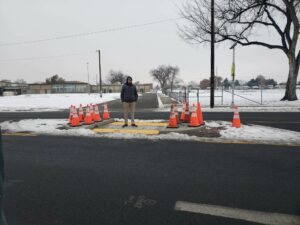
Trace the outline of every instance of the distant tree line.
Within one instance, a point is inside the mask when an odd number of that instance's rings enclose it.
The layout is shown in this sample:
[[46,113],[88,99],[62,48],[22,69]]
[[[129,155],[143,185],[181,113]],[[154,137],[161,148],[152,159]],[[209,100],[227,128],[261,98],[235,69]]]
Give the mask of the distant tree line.
[[[278,85],[278,82],[273,79],[267,79],[262,75],[258,75],[255,79],[253,78],[246,82],[243,82],[243,85],[246,85],[252,88],[255,86],[268,86],[270,85],[274,87]],[[231,80],[230,80],[227,78],[223,79],[222,77],[216,76],[215,79],[215,87],[218,88],[223,86],[224,89],[229,89],[231,86]],[[200,89],[205,89],[210,88],[210,79],[204,79],[202,80],[201,80],[199,85]],[[240,86],[242,85],[240,80],[235,80],[234,86]]]

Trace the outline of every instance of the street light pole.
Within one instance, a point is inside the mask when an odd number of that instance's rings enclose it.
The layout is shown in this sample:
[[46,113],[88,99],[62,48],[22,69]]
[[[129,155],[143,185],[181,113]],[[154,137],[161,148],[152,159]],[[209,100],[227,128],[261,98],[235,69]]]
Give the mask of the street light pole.
[[90,96],[90,88],[89,75],[89,64],[87,61],[86,65],[87,63],[87,70],[88,84],[88,93]]
[[231,69],[232,85],[232,101],[231,105],[233,108],[234,104],[234,98],[235,82],[235,68],[236,70],[235,65],[235,48],[237,44],[237,42],[236,42],[229,48],[233,50],[233,57]]
[[101,68],[101,57],[100,50],[97,50],[97,51],[99,54],[99,77],[100,91],[100,96],[102,99],[102,83]]
[[214,13],[214,0],[211,0],[211,75],[210,77],[211,81],[210,90],[211,88],[210,99],[210,108],[214,108],[214,95],[215,83],[214,85],[215,79],[215,42],[215,30]]

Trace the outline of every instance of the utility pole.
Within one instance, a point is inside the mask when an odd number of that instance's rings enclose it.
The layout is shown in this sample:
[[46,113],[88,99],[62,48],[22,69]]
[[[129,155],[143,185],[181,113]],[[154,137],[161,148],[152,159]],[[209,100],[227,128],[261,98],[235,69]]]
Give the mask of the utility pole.
[[214,94],[215,84],[214,86],[215,78],[215,58],[215,30],[214,13],[214,0],[211,0],[211,78],[210,76],[211,81],[211,85],[210,90],[211,88],[210,99],[210,108],[214,108]]
[[89,75],[89,64],[87,61],[86,65],[87,63],[87,70],[88,84],[88,93],[90,96],[90,88]]
[[98,74],[96,74],[96,85],[97,91],[99,94],[99,85],[98,78]]
[[232,85],[232,101],[231,106],[234,107],[234,99],[235,83],[235,68],[236,70],[235,63],[235,48],[237,44],[237,42],[236,42],[229,48],[233,50],[233,56],[231,69]]
[[101,55],[100,50],[97,50],[97,51],[99,54],[99,76],[100,90],[100,96],[102,99],[102,84],[101,69]]

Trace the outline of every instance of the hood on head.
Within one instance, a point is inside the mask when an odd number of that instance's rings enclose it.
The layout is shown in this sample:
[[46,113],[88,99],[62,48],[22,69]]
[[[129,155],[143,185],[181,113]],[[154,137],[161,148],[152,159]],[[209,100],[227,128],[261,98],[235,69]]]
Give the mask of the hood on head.
[[128,76],[126,80],[126,82],[127,84],[129,79],[132,81],[133,80],[131,76]]

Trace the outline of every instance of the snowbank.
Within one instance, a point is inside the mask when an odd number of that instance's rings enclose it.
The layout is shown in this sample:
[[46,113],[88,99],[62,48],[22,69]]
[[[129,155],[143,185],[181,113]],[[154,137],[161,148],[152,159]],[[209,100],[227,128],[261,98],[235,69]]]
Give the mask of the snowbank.
[[63,110],[67,109],[70,105],[74,105],[77,107],[81,104],[85,105],[88,104],[93,103],[93,104],[106,102],[114,100],[120,97],[120,93],[104,93],[102,98],[100,98],[99,94],[40,94],[24,95],[14,96],[10,96],[0,97],[0,111],[54,111]]

